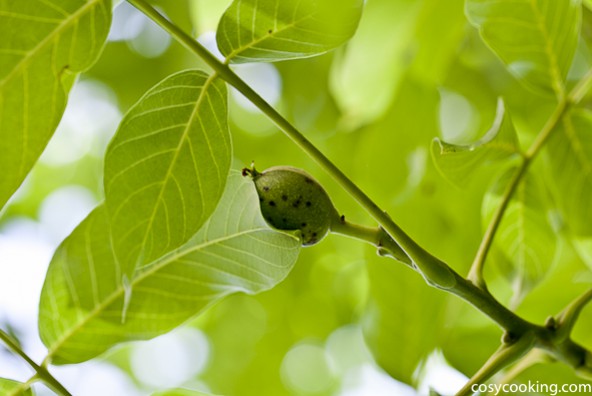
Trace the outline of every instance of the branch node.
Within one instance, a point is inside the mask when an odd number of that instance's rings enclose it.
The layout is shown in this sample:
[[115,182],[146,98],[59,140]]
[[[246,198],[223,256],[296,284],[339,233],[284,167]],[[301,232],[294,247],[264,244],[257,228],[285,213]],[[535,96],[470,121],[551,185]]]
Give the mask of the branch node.
[[506,331],[502,336],[501,341],[504,345],[508,346],[513,344],[515,343],[519,340],[520,336],[512,332],[508,331]]
[[557,321],[553,316],[549,316],[546,320],[544,325],[546,329],[550,330],[551,331],[556,331],[558,327],[558,325]]

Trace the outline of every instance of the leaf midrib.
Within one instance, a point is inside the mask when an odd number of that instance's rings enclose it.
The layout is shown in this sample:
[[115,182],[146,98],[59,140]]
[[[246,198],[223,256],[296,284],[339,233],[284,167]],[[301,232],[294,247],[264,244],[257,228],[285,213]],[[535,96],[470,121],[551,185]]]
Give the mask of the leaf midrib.
[[22,66],[29,62],[31,58],[32,58],[51,41],[59,36],[66,27],[70,25],[71,22],[79,19],[85,12],[103,0],[90,0],[81,7],[75,12],[71,14],[66,18],[48,35],[42,40],[32,49],[26,52],[26,55],[20,60],[6,77],[0,81],[0,89],[16,74],[20,71]]
[[[189,249],[184,249],[177,252],[158,259],[144,267],[149,269],[142,272],[131,280],[130,284],[131,288],[143,280],[164,267],[191,252],[203,249],[209,246],[228,241],[241,236],[262,231],[269,231],[264,227],[253,228],[204,242]],[[103,302],[95,307],[83,320],[79,322],[55,344],[49,349],[43,363],[50,362],[51,358],[68,339],[84,326],[103,312],[107,307],[125,294],[125,288],[121,283]]]
[[208,95],[207,91],[209,87],[216,79],[219,76],[215,73],[207,78],[202,87],[194,108],[185,127],[182,135],[180,138],[172,159],[162,182],[162,186],[159,191],[152,213],[150,215],[148,224],[140,248],[142,253],[146,247],[147,240],[152,230],[152,227],[161,201],[164,193],[173,174],[173,170],[176,164],[183,146],[188,139],[188,135],[192,129],[193,123],[204,100]]
[[537,25],[545,43],[544,49],[549,61],[550,71],[550,76],[552,80],[552,86],[558,98],[564,97],[564,87],[562,83],[562,79],[556,55],[551,46],[552,42],[550,39],[549,33],[545,25],[545,21],[535,0],[530,0],[530,4],[537,23]]
[[584,170],[584,174],[587,175],[592,172],[592,161],[585,155],[585,151],[582,143],[580,138],[576,132],[571,117],[564,117],[564,135],[566,138],[571,149],[575,154],[576,160]]

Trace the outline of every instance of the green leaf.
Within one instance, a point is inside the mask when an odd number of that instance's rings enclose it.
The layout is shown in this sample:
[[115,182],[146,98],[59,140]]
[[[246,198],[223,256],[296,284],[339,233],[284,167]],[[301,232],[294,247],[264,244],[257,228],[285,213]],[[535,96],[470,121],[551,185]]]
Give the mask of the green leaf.
[[559,207],[570,231],[581,236],[592,236],[592,212],[590,208],[592,193],[592,136],[590,132],[592,128],[592,112],[585,110],[574,110],[563,117],[560,127],[552,133],[547,144],[547,151],[549,158],[549,166]]
[[224,189],[231,161],[231,144],[227,121],[227,96],[224,81],[197,70],[188,70],[170,76],[149,90],[127,113],[107,150],[105,161],[105,176],[104,181],[107,207],[113,232],[115,253],[123,266],[123,273],[130,275],[136,266],[145,264],[182,245],[199,229],[212,213]]
[[479,140],[469,145],[460,145],[447,143],[437,138],[432,142],[432,156],[436,166],[443,175],[454,184],[464,187],[486,166],[498,166],[503,162],[514,157],[520,150],[515,130],[510,117],[505,108],[503,101],[499,99],[496,117],[491,129]]
[[[421,8],[423,2],[415,2],[384,0],[373,0],[366,4],[356,35],[348,43],[346,50],[334,59],[330,77],[330,88],[334,98],[344,115],[357,126],[372,122],[386,112],[394,97],[408,65],[402,61],[410,46],[414,44],[413,31],[417,25]],[[380,61],[368,62],[368,59],[373,59],[380,53]],[[377,40],[377,37],[389,37],[389,40]]]
[[397,380],[413,385],[416,379],[413,375],[420,364],[438,344],[443,332],[443,314],[446,298],[442,292],[427,286],[421,275],[400,264],[390,260],[375,258],[368,265],[370,284],[370,298],[364,314],[363,323],[364,334],[367,344],[378,364]]
[[171,389],[173,390],[168,390],[155,393],[151,396],[215,396],[215,395],[192,390],[182,389]]
[[478,27],[483,40],[501,59],[513,75],[531,89],[543,93],[554,93],[558,96],[563,95],[565,79],[570,68],[577,44],[581,21],[581,0],[467,0],[466,5],[466,12],[471,23]]
[[[449,316],[449,323],[452,323],[450,330],[446,335],[446,339],[442,342],[441,347],[448,363],[453,367],[469,377],[475,374],[500,345],[501,331],[497,326],[491,323],[470,323],[476,319],[466,315],[451,320]],[[470,312],[470,316],[479,315],[477,312]],[[486,320],[481,315],[480,319]]]
[[2,172],[0,179],[0,209],[21,184],[47,144],[59,122],[65,107],[68,92],[77,74],[93,65],[101,51],[109,29],[111,18],[111,0],[36,0],[20,1],[0,0],[0,168]]
[[135,271],[129,280],[124,277],[112,250],[112,240],[104,207],[100,206],[88,216],[57,250],[50,265],[41,296],[39,323],[42,340],[49,349],[48,354],[56,364],[80,362],[97,356],[112,346],[125,340],[148,339],[167,332],[189,319],[226,295],[237,292],[256,293],[272,288],[286,277],[297,258],[301,242],[297,237],[269,229],[260,213],[258,197],[251,182],[243,178],[237,173],[231,173],[224,196],[212,216],[199,232],[180,248]]
[[12,380],[3,378],[0,378],[0,394],[7,396],[33,396],[34,394],[29,384],[27,384]]
[[235,0],[221,18],[216,35],[219,49],[232,63],[259,62],[269,62],[315,56],[336,48],[345,42],[354,34],[360,18],[363,5],[363,0],[342,0],[338,2],[331,0]]
[[[494,246],[504,254],[508,261],[501,259],[497,260],[497,264],[510,267],[501,269],[512,282],[514,293],[514,302],[519,302],[533,288],[542,281],[549,272],[555,260],[557,245],[556,236],[549,221],[547,199],[541,183],[535,174],[531,172],[525,175],[515,191],[497,231]],[[500,203],[505,190],[515,170],[511,169],[498,180],[486,195],[483,202],[483,210],[484,224],[489,224],[497,207]]]

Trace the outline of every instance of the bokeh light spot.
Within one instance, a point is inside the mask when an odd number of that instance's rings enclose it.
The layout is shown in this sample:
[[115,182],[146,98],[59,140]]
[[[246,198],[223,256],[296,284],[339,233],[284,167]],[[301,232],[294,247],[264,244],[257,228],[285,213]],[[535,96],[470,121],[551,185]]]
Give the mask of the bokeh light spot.
[[157,388],[170,388],[179,386],[193,378],[205,369],[210,353],[210,344],[205,334],[198,329],[187,327],[183,327],[149,341],[137,343],[134,347],[130,356],[132,370],[135,376],[145,385]]
[[335,380],[335,374],[329,357],[322,346],[310,343],[305,343],[294,346],[285,356],[281,366],[281,374],[283,382],[288,388],[300,393],[311,394],[323,392],[327,392],[334,384]]

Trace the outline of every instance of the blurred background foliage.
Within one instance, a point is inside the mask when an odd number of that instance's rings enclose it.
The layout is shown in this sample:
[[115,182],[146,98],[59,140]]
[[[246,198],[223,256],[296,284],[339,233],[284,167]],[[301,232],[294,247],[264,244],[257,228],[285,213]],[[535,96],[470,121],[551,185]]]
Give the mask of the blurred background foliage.
[[[493,123],[498,97],[503,96],[524,148],[531,141],[553,109],[554,103],[527,90],[510,75],[465,19],[463,0],[368,0],[357,35],[343,48],[320,57],[279,63],[237,66],[235,70],[308,137],[421,244],[463,274],[467,271],[482,235],[481,203],[494,178],[484,175],[462,190],[450,184],[437,172],[430,156],[430,143],[436,136],[453,143],[468,143],[481,137]],[[126,374],[111,394],[147,394],[158,389],[183,386],[223,395],[348,395],[415,394],[410,385],[425,392],[430,385],[444,393],[455,389],[485,361],[498,345],[501,332],[491,321],[463,302],[426,286],[419,274],[379,256],[372,248],[332,235],[320,245],[303,250],[294,271],[278,287],[256,296],[238,295],[227,298],[183,328],[149,342],[127,344],[95,362],[99,380],[114,367]],[[16,301],[37,301],[41,281],[52,250],[101,198],[102,155],[123,114],[148,88],[177,70],[207,67],[124,1],[115,7],[110,39],[99,62],[80,78],[56,135],[26,181],[0,217],[0,245],[4,259],[18,256],[13,248],[22,240],[44,245],[49,254],[32,257],[42,264],[29,266],[21,256],[23,277],[11,280],[11,268],[2,266],[0,323],[10,326],[29,348],[42,349],[29,323],[37,316],[18,313]],[[280,163],[301,167],[314,174],[328,190],[338,209],[353,221],[372,226],[372,220],[336,184],[239,94],[231,90],[230,118],[236,170],[255,162],[260,170]],[[546,278],[516,308],[525,318],[541,322],[583,291],[592,279],[590,271],[568,240],[561,239],[559,257]],[[225,0],[152,1],[153,5],[214,52],[216,23],[229,2]],[[548,364],[533,367],[518,377],[560,382],[578,382],[571,370]],[[506,304],[512,299],[512,287],[497,266],[488,265],[486,276],[494,294]],[[580,42],[569,81],[577,80],[592,63],[590,40]],[[592,310],[588,308],[576,330],[576,339],[592,348]],[[583,36],[592,36],[592,12],[584,7]]]

